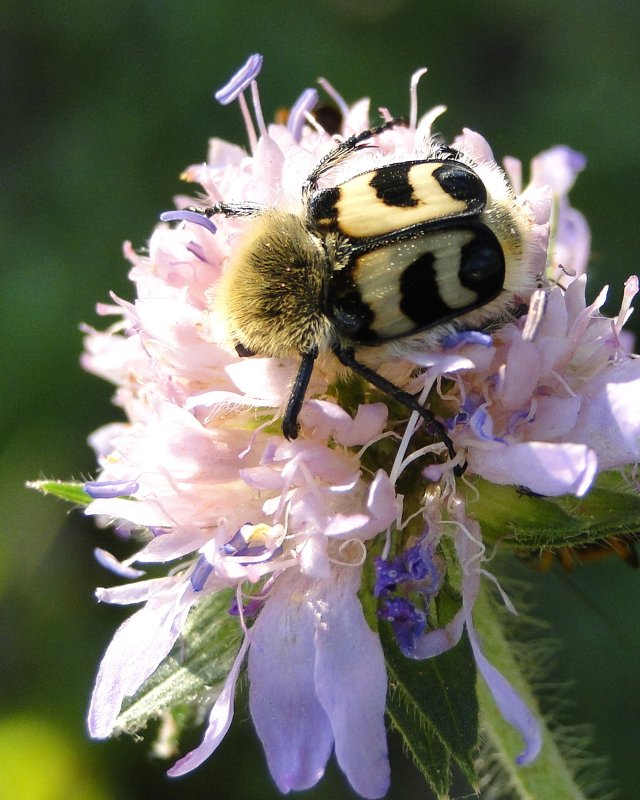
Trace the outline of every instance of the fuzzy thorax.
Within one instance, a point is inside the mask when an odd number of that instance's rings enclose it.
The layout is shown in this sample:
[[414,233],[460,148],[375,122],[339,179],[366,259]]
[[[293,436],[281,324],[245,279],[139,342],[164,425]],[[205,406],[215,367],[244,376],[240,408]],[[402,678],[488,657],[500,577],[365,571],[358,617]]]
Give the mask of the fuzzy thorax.
[[310,352],[316,347],[321,352],[331,346],[332,330],[330,322],[322,312],[325,291],[330,271],[321,241],[310,235],[302,219],[293,214],[273,211],[268,211],[259,215],[249,227],[222,278],[212,305],[225,324],[229,341],[234,346],[240,345],[252,353],[273,357],[283,357]]

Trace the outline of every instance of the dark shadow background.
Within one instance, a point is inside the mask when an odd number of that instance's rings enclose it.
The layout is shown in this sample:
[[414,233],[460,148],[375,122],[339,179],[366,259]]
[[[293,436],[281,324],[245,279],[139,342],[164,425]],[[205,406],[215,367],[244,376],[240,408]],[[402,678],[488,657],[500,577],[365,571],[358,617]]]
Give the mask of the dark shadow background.
[[[137,800],[209,796],[257,800],[279,797],[267,774],[245,710],[239,709],[234,729],[213,759],[193,776],[171,781],[144,745],[131,740],[89,744],[84,729],[85,708],[98,660],[122,614],[93,602],[93,586],[113,580],[93,563],[93,546],[108,546],[111,537],[59,503],[25,491],[24,481],[40,477],[90,476],[95,462],[85,442],[88,432],[120,415],[110,404],[111,387],[79,370],[80,320],[99,323],[92,308],[112,290],[129,300],[132,295],[120,246],[125,238],[142,247],[158,216],[181,186],[177,175],[186,165],[205,158],[207,137],[214,134],[245,143],[237,107],[220,108],[210,96],[253,51],[266,55],[259,86],[266,115],[289,103],[323,74],[351,101],[364,95],[400,114],[407,112],[410,73],[424,64],[431,70],[420,87],[421,110],[444,101],[451,110],[438,124],[448,137],[465,125],[484,133],[500,157],[508,153],[527,159],[555,143],[566,143],[587,154],[590,162],[573,194],[573,203],[587,215],[593,230],[591,298],[604,281],[612,284],[608,313],[616,313],[624,277],[638,269],[640,157],[637,141],[640,104],[640,5],[633,2],[453,2],[443,5],[416,0],[217,1],[23,0],[0,9],[0,55],[2,92],[0,226],[1,267],[0,312],[2,381],[0,424],[0,798],[35,800]],[[556,681],[560,704],[572,703],[574,720],[595,723],[595,752],[606,753],[623,798],[634,796],[640,783],[639,621],[640,575],[613,557],[599,565],[530,576],[539,614],[550,621],[550,636],[558,640]],[[416,773],[395,759],[393,798],[426,797]],[[309,798],[352,797],[335,767]]]

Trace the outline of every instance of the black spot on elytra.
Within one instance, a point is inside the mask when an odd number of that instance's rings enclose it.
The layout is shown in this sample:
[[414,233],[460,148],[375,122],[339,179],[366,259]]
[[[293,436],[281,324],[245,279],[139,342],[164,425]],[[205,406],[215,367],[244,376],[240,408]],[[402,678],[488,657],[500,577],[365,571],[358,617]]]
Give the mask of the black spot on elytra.
[[400,281],[400,290],[402,298],[400,304],[401,311],[414,322],[416,331],[422,330],[451,317],[451,308],[441,300],[436,280],[436,273],[434,268],[435,258],[434,253],[428,252],[418,258],[403,271]]
[[409,172],[414,162],[404,162],[382,167],[377,170],[370,181],[370,186],[375,190],[377,198],[382,201],[385,205],[393,207],[412,207],[417,205],[419,201],[414,197],[413,188],[409,176]]
[[474,171],[460,162],[446,161],[434,171],[433,176],[445,192],[455,200],[464,202],[467,206],[467,213],[480,213],[487,204],[487,193],[484,184]]
[[476,296],[473,302],[466,306],[451,308],[441,298],[437,281],[436,258],[434,252],[428,252],[419,257],[404,270],[400,279],[401,311],[415,323],[415,333],[456,317],[488,303],[498,295],[503,288],[505,275],[505,264],[503,251],[496,237],[486,226],[478,224],[468,226],[473,233],[473,239],[460,249],[458,274],[449,276],[449,280],[458,282],[464,287],[473,291]]
[[461,284],[477,293],[481,304],[493,299],[501,290],[504,284],[505,272],[505,263],[503,250],[494,234],[484,225],[474,226],[474,238],[461,249],[459,279]]

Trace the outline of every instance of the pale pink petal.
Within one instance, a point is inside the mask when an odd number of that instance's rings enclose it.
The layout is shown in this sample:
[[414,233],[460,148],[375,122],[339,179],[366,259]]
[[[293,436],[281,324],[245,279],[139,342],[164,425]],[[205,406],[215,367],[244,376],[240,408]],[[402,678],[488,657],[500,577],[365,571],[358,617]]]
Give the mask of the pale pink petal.
[[[618,314],[614,319],[614,325],[615,331],[618,336],[622,335],[622,329],[625,324],[633,313],[633,308],[632,303],[640,289],[640,282],[637,275],[632,275],[625,281],[624,286],[623,296]],[[622,352],[633,352],[626,348],[622,348]]]
[[141,527],[170,527],[175,523],[158,505],[145,502],[138,502],[121,498],[95,500],[85,507],[84,513],[89,516],[105,516],[114,520],[125,520]]
[[112,423],[99,428],[90,435],[87,440],[98,458],[107,456],[113,451],[113,441],[129,433],[131,425],[122,423]]
[[228,365],[225,371],[241,392],[250,396],[256,396],[277,406],[281,403],[285,395],[287,386],[293,378],[295,368],[293,362],[273,359],[252,357],[254,358],[242,359]]
[[239,167],[247,155],[246,151],[240,146],[216,137],[211,137],[208,143],[207,164],[211,167],[219,166],[224,167],[234,166]]
[[640,461],[640,360],[630,359],[605,370],[584,387],[584,398],[575,428],[566,435],[570,440],[587,444],[597,452],[599,469],[608,469]]
[[532,491],[543,495],[554,496],[570,493],[581,496],[586,492],[592,483],[597,470],[598,462],[595,452],[584,444],[557,444],[541,442],[506,444],[495,442],[483,442],[483,448],[470,447],[468,451],[468,463],[470,470],[495,483],[525,486]]
[[266,490],[281,490],[285,485],[285,481],[281,472],[267,466],[258,466],[239,470],[239,476],[248,486],[259,489]]
[[210,415],[214,416],[229,408],[239,407],[239,408],[256,406],[257,407],[266,407],[275,404],[275,398],[266,399],[227,391],[220,391],[216,390],[197,395],[188,398],[184,407],[191,411],[200,410],[199,419],[203,409],[207,409]]
[[589,261],[591,250],[591,235],[589,226],[584,216],[572,207],[568,207],[562,211],[558,224],[558,228],[554,245],[556,261],[561,265],[567,273],[578,275],[583,274]]
[[575,182],[577,175],[586,167],[586,160],[585,156],[565,146],[560,145],[553,147],[534,158],[531,163],[532,182],[536,185],[540,186],[545,184],[551,186],[555,194],[561,196],[566,195]]
[[356,102],[346,110],[345,117],[343,123],[343,134],[346,135],[368,129],[370,126],[370,102],[369,98],[362,98]]
[[349,447],[364,444],[381,433],[386,422],[388,411],[387,407],[382,403],[374,403],[359,406],[356,415],[352,420],[350,415],[336,403],[315,399],[305,401],[301,415],[301,421],[314,437],[323,441],[328,441],[331,436],[339,443]]
[[365,444],[380,434],[384,429],[388,414],[388,407],[383,403],[370,403],[359,405],[356,414],[347,430],[339,435],[336,433],[336,441],[348,447]]
[[342,485],[351,480],[359,468],[359,463],[352,453],[334,451],[322,444],[309,440],[300,438],[294,442],[283,442],[276,450],[273,462],[284,461],[283,475],[291,475],[299,469],[300,465],[292,456],[297,454],[298,458],[303,461],[307,472],[319,480],[329,485]]
[[455,138],[454,145],[467,154],[474,160],[478,162],[494,162],[495,160],[490,146],[486,139],[480,134],[468,128],[463,128],[463,132]]
[[255,166],[254,177],[266,187],[272,188],[270,195],[263,195],[257,199],[263,205],[273,205],[277,199],[277,190],[284,162],[284,155],[272,137],[260,136],[254,159]]
[[360,531],[366,526],[369,521],[369,517],[364,514],[352,514],[346,515],[337,513],[323,530],[324,535],[332,537],[347,538],[358,536]]
[[394,522],[398,513],[398,502],[396,495],[394,486],[386,472],[380,469],[376,473],[370,487],[367,502],[367,506],[376,522],[382,530]]
[[322,776],[332,748],[333,737],[328,718],[316,696],[313,671],[315,658],[313,614],[306,596],[309,584],[306,580],[285,575],[280,577],[252,629],[248,668],[250,683],[249,702],[252,719],[263,745],[272,776],[282,792],[311,788]]
[[366,621],[357,595],[360,579],[359,570],[346,568],[333,584],[326,584],[313,600],[316,617],[316,651],[315,680],[318,697],[330,719],[334,737],[337,760],[355,791],[365,798],[379,798],[385,795],[389,787],[390,778],[384,717],[386,702],[387,678],[380,638],[373,633]]
[[509,181],[516,195],[521,194],[523,186],[522,175],[522,164],[521,160],[511,156],[505,156],[502,160],[502,164]]
[[527,438],[533,440],[545,438],[557,440],[561,437],[570,441],[576,441],[567,435],[575,425],[581,405],[581,400],[579,396],[560,397],[551,395],[536,398],[536,404],[534,417],[526,426],[526,430],[523,430]]
[[537,345],[533,342],[524,341],[520,338],[513,341],[510,348],[508,357],[497,394],[502,404],[508,409],[527,407],[531,397],[539,382],[542,371],[542,365],[538,358]]
[[438,375],[447,374],[459,371],[474,369],[475,365],[473,361],[466,355],[461,355],[456,353],[440,352],[411,352],[406,357],[413,362],[422,366],[430,368],[430,375]]
[[[553,193],[550,187],[546,185],[542,186],[537,186],[529,185],[520,195],[518,200],[531,214],[537,226],[546,228],[546,240],[549,236],[549,222],[553,205]],[[538,235],[542,232],[538,231]]]
[[331,564],[327,552],[327,539],[321,535],[310,535],[306,540],[300,551],[299,560],[299,565],[301,573],[311,578],[322,580],[326,580],[330,578],[331,570]]
[[139,563],[151,563],[172,561],[200,549],[206,536],[202,530],[192,526],[187,527],[174,527],[162,533],[158,534],[146,544],[144,548],[136,554],[135,561]]

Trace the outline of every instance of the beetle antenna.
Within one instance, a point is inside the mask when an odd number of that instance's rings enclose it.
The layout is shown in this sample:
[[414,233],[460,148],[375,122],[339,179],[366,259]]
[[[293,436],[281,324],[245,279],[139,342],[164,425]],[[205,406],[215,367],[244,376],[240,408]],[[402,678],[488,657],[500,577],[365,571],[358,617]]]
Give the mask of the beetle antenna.
[[257,204],[243,203],[232,204],[218,202],[213,205],[208,207],[204,207],[188,206],[185,210],[203,215],[208,218],[218,214],[229,217],[234,216],[255,216],[265,209]]
[[303,187],[303,196],[317,189],[318,181],[323,174],[336,166],[350,153],[363,147],[371,146],[362,143],[386,131],[396,127],[406,126],[407,122],[403,118],[395,117],[377,126],[353,135],[341,142],[321,160],[307,179]]

